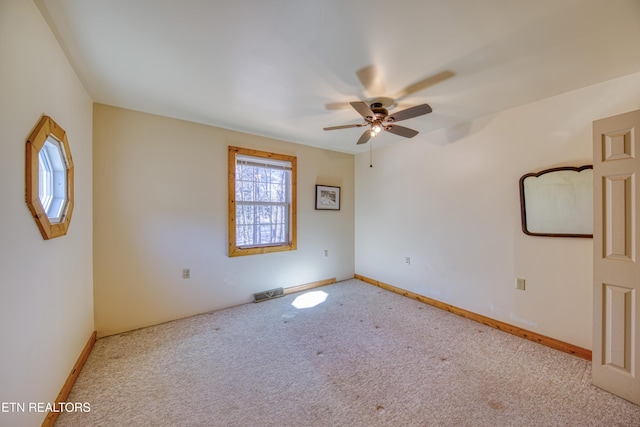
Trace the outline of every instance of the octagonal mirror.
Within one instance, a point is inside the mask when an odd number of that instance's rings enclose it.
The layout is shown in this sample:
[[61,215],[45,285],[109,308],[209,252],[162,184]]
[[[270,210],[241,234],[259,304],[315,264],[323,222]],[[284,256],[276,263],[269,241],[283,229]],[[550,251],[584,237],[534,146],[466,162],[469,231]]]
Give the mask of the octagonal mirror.
[[73,208],[73,163],[65,131],[54,120],[47,116],[43,116],[40,120],[27,140],[26,147],[26,202],[44,239],[47,240],[67,234]]

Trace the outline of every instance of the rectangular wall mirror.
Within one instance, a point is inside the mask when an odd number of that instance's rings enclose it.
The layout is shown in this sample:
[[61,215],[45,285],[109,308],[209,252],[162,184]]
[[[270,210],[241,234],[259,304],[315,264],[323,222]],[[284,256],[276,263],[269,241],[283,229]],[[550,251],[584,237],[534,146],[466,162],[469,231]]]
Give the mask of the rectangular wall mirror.
[[557,237],[574,237],[593,238],[593,172],[591,164],[579,167],[558,167],[524,175],[520,180],[520,192],[522,229],[525,234],[536,236]]

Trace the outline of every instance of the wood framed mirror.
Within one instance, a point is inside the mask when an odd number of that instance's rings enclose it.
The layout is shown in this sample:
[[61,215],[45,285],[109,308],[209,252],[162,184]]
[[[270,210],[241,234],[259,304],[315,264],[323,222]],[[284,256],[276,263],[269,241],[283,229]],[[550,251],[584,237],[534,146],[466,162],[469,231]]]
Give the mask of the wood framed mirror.
[[535,236],[593,238],[593,177],[592,164],[578,167],[559,167],[543,170],[539,172],[526,174],[519,179],[522,229],[525,234]]

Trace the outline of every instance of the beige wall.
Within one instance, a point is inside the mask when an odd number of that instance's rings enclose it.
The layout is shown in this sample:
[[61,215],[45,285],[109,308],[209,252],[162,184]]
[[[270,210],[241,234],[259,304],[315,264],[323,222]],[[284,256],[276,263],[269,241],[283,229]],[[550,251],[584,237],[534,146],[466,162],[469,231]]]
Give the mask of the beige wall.
[[[7,0],[0,3],[0,142],[0,281],[0,402],[53,402],[93,331],[92,239],[92,103],[36,6],[29,0]],[[75,167],[75,207],[67,236],[47,241],[43,239],[25,203],[25,140],[42,114],[47,114],[66,130]],[[23,426],[39,425],[46,414],[34,413],[0,413],[0,425]]]
[[[94,266],[96,330],[102,336],[252,301],[252,293],[281,286],[286,287],[335,277],[340,281],[354,276],[354,156],[265,138],[184,121],[96,104],[94,108]],[[228,198],[227,193],[227,149],[229,145],[298,156],[298,250],[289,252],[228,258],[227,253]],[[315,184],[342,186],[342,211],[319,211],[315,209]],[[182,279],[182,268],[191,268],[191,279]],[[329,250],[329,258],[322,257],[324,249]]]
[[[356,162],[356,273],[366,276],[529,330],[586,348],[591,348],[592,300],[592,239],[531,237],[521,231],[518,179],[524,174],[555,166],[592,164],[591,122],[596,119],[636,109],[640,106],[640,73],[626,77],[540,101],[481,119],[455,129],[418,136],[411,140],[402,140],[387,148],[374,153],[374,168],[369,168],[369,154],[357,155]],[[526,278],[526,291],[515,290],[515,277]],[[411,257],[411,266],[403,264],[406,256]]]

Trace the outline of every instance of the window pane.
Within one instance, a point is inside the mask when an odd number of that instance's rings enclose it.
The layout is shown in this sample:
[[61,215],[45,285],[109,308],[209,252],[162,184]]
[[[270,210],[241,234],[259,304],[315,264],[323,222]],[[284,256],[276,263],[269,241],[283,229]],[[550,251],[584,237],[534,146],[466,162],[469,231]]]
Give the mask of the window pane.
[[39,152],[39,198],[46,214],[51,223],[55,223],[59,221],[64,211],[67,201],[66,166],[66,161],[63,156],[64,152],[60,143],[53,138],[49,137],[45,142],[42,148]]
[[52,170],[47,156],[45,150],[41,150],[39,153],[39,199],[46,213],[49,208],[53,194],[52,184]]
[[240,205],[242,204],[236,206],[236,223],[239,225],[254,224],[254,206],[248,205]]
[[274,201],[281,202],[286,202],[287,200],[287,194],[286,189],[284,183],[280,183],[272,186],[272,190],[274,194],[273,199]]
[[238,226],[236,231],[236,245],[241,246],[247,246],[252,245],[254,240],[253,237],[253,225],[246,225],[242,226]]
[[288,205],[260,204],[247,204],[244,202],[236,207],[236,224],[237,230],[236,237],[237,245],[265,245],[283,243],[288,242]]
[[242,181],[241,183],[240,181],[238,187],[240,191],[237,197],[238,200],[249,201],[253,200],[254,189],[253,188],[253,183],[249,181]]

